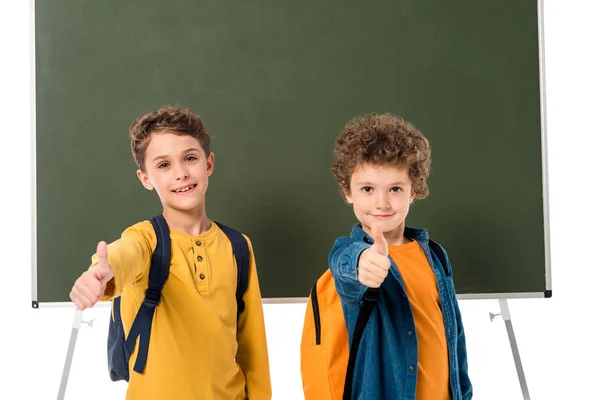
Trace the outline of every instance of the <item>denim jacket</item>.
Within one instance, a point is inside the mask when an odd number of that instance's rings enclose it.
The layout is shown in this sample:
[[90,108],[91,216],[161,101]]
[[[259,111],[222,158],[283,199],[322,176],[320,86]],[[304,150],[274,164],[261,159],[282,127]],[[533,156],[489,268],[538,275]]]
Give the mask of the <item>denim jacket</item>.
[[[416,395],[417,373],[417,336],[410,334],[416,330],[411,305],[407,297],[403,279],[391,258],[392,265],[386,278],[381,286],[379,300],[369,319],[363,335],[357,356],[353,379],[352,399],[365,400],[414,400]],[[450,380],[452,400],[470,400],[472,396],[472,387],[468,374],[465,336],[459,308],[455,292],[449,260],[444,250],[446,269],[429,246],[428,231],[406,227],[404,234],[419,243],[433,269],[438,289],[448,348]],[[358,281],[358,261],[360,254],[375,241],[363,231],[359,223],[352,228],[351,237],[341,237],[337,239],[329,255],[329,266],[335,279],[335,285],[341,299],[349,338],[353,337],[354,330],[360,309],[361,301],[367,287]]]

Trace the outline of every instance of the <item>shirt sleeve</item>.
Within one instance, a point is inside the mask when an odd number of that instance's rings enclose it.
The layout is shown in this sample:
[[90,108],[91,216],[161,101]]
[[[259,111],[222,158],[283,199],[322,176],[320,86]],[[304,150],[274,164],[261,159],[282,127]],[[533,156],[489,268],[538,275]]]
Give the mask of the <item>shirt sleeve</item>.
[[[114,276],[112,280],[108,282],[107,287],[100,301],[106,301],[121,295],[124,288],[142,277],[147,275],[153,250],[156,246],[156,237],[152,228],[148,229],[149,222],[147,223],[139,223],[125,230],[119,239],[107,245],[108,259],[109,265],[114,272]],[[98,258],[96,253],[92,257],[91,267],[98,263]]]
[[246,237],[249,246],[250,256],[248,287],[243,297],[246,309],[239,315],[237,337],[238,343],[237,360],[241,367],[246,379],[246,388],[248,400],[270,400],[272,395],[271,389],[270,372],[262,302],[254,254],[250,240]]
[[472,385],[469,377],[468,370],[467,352],[465,334],[461,314],[456,296],[454,293],[454,304],[457,320],[457,353],[459,372],[459,377],[462,395],[462,399],[469,400],[472,398],[473,392]]

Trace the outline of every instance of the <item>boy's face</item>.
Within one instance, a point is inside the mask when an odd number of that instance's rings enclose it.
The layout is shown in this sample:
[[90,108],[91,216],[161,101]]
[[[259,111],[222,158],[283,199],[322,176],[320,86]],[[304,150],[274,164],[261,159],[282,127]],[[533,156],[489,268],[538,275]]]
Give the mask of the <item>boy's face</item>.
[[164,209],[168,208],[179,211],[191,211],[204,204],[206,191],[208,186],[208,177],[212,174],[214,167],[214,153],[210,154],[208,158],[197,139],[188,135],[179,135],[167,132],[153,132],[145,152],[145,172],[138,169],[137,174],[144,187],[150,190],[156,190]]
[[355,215],[362,225],[364,231],[370,235],[372,226],[376,224],[382,228],[383,233],[389,233],[399,230],[398,234],[403,232],[405,219],[409,211],[409,207],[415,197],[407,167],[385,166],[375,166],[368,164],[362,164],[357,166],[351,177],[350,184],[350,193],[346,193],[346,199],[353,207]]

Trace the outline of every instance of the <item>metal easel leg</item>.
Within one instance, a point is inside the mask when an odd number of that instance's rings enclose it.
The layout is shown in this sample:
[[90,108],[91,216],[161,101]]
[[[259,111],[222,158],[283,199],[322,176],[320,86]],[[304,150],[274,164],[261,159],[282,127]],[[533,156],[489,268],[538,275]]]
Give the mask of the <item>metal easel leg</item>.
[[74,317],[69,345],[65,362],[57,400],[64,400],[65,393],[73,356],[78,333],[81,326],[83,315],[83,311],[76,308]]
[[524,400],[530,400],[530,397],[526,381],[525,375],[517,345],[516,338],[508,306],[507,299],[499,299],[500,304],[501,314],[506,326],[508,336],[510,343],[515,364],[521,388]]

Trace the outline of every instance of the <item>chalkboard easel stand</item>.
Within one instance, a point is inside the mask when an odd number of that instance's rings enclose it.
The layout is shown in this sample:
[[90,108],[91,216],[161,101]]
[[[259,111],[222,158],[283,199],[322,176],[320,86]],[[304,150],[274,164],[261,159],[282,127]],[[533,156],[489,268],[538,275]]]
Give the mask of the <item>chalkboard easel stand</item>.
[[530,400],[529,392],[525,376],[523,367],[517,345],[516,338],[511,318],[507,300],[505,299],[499,299],[500,307],[501,312],[499,314],[489,313],[491,322],[496,316],[501,315],[505,323],[508,336],[511,347],[514,360],[524,400]]
[[58,394],[57,400],[64,400],[65,393],[70,370],[74,352],[76,342],[79,330],[81,327],[82,322],[88,324],[91,328],[93,325],[93,319],[89,321],[83,321],[83,311],[75,307],[75,312],[67,354],[65,361],[64,367]]

